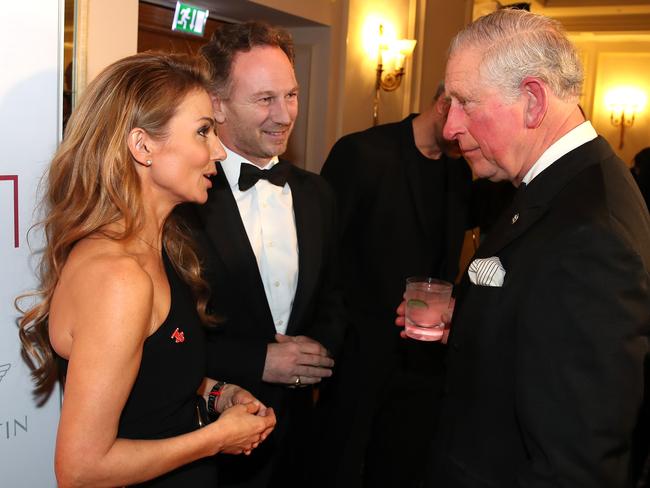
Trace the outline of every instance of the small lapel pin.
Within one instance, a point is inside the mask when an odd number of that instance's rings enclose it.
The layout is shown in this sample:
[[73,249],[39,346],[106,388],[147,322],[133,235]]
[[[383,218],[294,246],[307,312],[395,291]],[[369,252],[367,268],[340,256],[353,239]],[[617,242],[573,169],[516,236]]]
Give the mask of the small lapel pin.
[[516,213],[512,218],[512,219],[511,223],[514,224],[518,221],[519,217],[519,213]]
[[184,342],[185,338],[184,337],[184,333],[178,329],[177,327],[171,336],[171,338],[175,340],[176,343],[180,343]]

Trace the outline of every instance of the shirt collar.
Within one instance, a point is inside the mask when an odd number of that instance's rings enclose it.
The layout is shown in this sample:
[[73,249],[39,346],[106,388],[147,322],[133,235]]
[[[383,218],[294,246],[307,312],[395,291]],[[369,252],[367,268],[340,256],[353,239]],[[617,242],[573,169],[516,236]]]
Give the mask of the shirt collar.
[[523,183],[528,184],[538,175],[560,158],[574,149],[596,138],[597,134],[590,121],[585,121],[567,133],[547,148],[534,165],[531,167],[522,180]]
[[[226,153],[226,158],[221,163],[222,168],[230,186],[233,189],[238,187],[238,182],[241,168],[241,164],[250,164],[256,166],[256,165],[244,157],[233,151],[224,145],[223,146]],[[274,156],[262,169],[269,169],[279,162],[278,156]]]

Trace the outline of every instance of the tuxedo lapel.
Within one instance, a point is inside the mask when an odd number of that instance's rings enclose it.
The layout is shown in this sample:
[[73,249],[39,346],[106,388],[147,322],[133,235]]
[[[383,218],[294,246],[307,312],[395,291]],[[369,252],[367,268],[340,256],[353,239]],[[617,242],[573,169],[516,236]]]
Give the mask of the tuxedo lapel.
[[493,227],[485,241],[479,248],[476,253],[475,258],[483,258],[493,256],[522,234],[543,216],[547,209],[547,204],[541,204],[533,205],[525,200],[515,200],[500,216],[497,222]]
[[605,157],[611,156],[611,150],[608,144],[601,136],[566,154],[532,180],[521,197],[516,195],[512,205],[502,214],[485,241],[479,248],[475,256],[480,258],[496,255],[502,249],[521,236],[534,224],[541,219],[548,209],[553,199],[571,179],[590,165],[597,164]]
[[271,313],[267,300],[257,264],[256,258],[249,241],[235,200],[221,165],[217,163],[217,175],[214,180],[214,186],[210,191],[208,202],[199,209],[204,230],[213,248],[228,271],[232,286],[240,288],[240,292],[247,296],[246,302],[250,304],[251,313],[255,313],[260,324],[267,323],[270,327],[274,327]]
[[299,265],[298,282],[290,319],[286,334],[291,334],[301,322],[301,318],[304,314],[305,308],[314,292],[317,278],[319,274],[318,264],[321,260],[324,235],[322,233],[323,228],[321,224],[323,216],[321,215],[317,196],[311,191],[306,182],[293,167],[288,179],[288,181],[292,196],[298,246],[298,261]]

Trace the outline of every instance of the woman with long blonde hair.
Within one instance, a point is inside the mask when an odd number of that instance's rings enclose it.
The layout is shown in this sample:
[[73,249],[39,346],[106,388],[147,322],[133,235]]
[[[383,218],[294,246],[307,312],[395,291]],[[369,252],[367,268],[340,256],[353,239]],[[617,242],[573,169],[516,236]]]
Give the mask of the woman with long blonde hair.
[[[248,453],[268,435],[276,423],[274,413],[241,388],[204,378],[206,366],[205,336],[201,326],[215,321],[206,312],[207,288],[200,274],[200,263],[187,236],[170,211],[182,202],[205,203],[217,160],[226,156],[216,135],[206,76],[198,62],[177,56],[146,53],[125,58],[108,67],[88,87],[67,125],[65,137],[49,168],[44,201],[47,213],[43,223],[46,241],[41,267],[41,284],[32,307],[22,313],[19,336],[33,364],[37,389],[47,388],[57,375],[57,363],[65,374],[64,399],[57,437],[55,468],[59,486],[121,486],[147,482],[146,486],[216,486],[215,462],[208,457],[218,453]],[[217,420],[198,430],[196,419],[196,393],[203,395]]]

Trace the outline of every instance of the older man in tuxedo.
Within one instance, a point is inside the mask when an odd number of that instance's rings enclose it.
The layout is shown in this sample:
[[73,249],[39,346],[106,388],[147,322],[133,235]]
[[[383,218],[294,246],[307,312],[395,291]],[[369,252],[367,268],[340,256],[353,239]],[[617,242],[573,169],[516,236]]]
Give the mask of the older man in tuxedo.
[[556,21],[524,11],[503,9],[475,21],[452,40],[445,81],[451,105],[444,131],[446,137],[455,139],[478,175],[494,181],[509,179],[519,190],[511,207],[502,216],[478,250],[459,289],[448,345],[448,368],[437,448],[431,459],[430,486],[450,488],[547,488],[563,486],[575,488],[632,487],[630,468],[632,437],[643,394],[643,363],[648,351],[650,327],[650,217],[627,168],[581,113],[577,104],[583,80],[579,56]]
[[267,405],[274,408],[278,419],[276,432],[247,458],[220,458],[220,486],[239,487],[302,486],[301,473],[306,463],[303,456],[312,403],[312,386],[332,374],[333,356],[342,340],[344,320],[341,295],[334,275],[336,258],[334,195],[326,182],[319,176],[300,169],[277,157],[285,151],[298,110],[298,87],[293,68],[293,42],[285,31],[257,22],[221,26],[201,51],[211,65],[213,74],[213,103],[218,132],[227,154],[226,159],[218,164],[218,171],[206,205],[194,209],[187,217],[201,244],[207,279],[211,289],[210,307],[222,321],[211,335],[208,357],[210,375],[245,386]]

